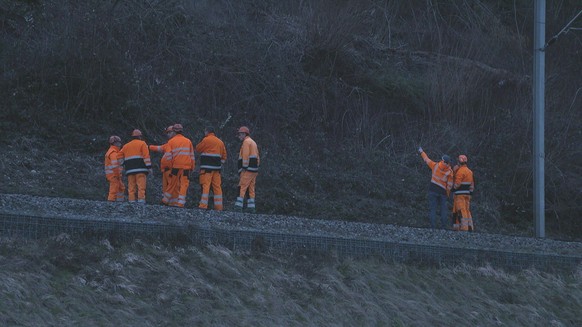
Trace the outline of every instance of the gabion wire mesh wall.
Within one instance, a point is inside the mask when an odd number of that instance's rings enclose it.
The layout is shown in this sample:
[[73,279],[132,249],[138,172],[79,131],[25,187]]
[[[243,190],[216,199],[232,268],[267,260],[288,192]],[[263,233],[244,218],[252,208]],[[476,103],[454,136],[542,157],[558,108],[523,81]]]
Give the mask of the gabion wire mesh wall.
[[63,233],[88,237],[112,237],[124,241],[130,241],[136,238],[149,238],[170,241],[177,239],[195,244],[212,244],[224,246],[237,251],[263,251],[268,249],[282,252],[327,253],[336,253],[340,256],[364,257],[375,256],[391,261],[408,264],[437,266],[462,264],[481,265],[488,264],[510,270],[518,270],[530,268],[546,271],[574,271],[582,265],[582,258],[580,257],[527,253],[517,253],[501,251],[472,249],[367,240],[319,236],[285,234],[256,231],[231,230],[208,228],[192,225],[176,225],[157,223],[139,223],[117,220],[96,220],[50,217],[41,217],[0,214],[0,235],[4,237],[22,237],[36,239],[56,236]]

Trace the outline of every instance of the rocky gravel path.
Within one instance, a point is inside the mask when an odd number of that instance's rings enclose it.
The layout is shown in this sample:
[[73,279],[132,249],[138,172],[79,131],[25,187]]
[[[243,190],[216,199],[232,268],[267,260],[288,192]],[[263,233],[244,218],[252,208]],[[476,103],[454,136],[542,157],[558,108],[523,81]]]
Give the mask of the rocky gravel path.
[[548,239],[480,233],[471,233],[396,226],[392,225],[349,222],[337,220],[324,220],[278,215],[250,214],[225,211],[221,212],[193,209],[174,208],[158,205],[143,205],[62,198],[41,197],[15,194],[0,194],[0,214],[6,214],[51,217],[67,217],[81,219],[94,219],[117,220],[136,222],[154,222],[181,225],[193,225],[205,228],[212,228],[230,230],[255,230],[264,232],[349,238],[373,240],[424,245],[442,246],[516,252],[548,254],[582,257],[582,242],[570,242]]

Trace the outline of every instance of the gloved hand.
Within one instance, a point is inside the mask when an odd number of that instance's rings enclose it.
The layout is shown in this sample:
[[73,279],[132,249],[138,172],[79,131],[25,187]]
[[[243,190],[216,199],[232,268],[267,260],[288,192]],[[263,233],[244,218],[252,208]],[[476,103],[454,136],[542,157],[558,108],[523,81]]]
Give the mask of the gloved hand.
[[420,153],[424,152],[423,151],[422,147],[419,146],[418,151]]

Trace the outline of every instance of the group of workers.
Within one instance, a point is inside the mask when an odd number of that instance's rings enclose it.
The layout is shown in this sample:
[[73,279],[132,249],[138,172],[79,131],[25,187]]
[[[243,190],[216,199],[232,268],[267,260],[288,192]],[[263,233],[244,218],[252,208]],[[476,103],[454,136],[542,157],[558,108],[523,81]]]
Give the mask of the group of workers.
[[[213,208],[219,211],[224,209],[221,172],[227,157],[226,148],[222,140],[217,137],[212,127],[205,127],[204,138],[194,147],[191,141],[183,135],[183,127],[180,123],[166,127],[165,134],[169,141],[162,145],[147,145],[140,130],[136,129],[131,133],[132,140],[122,146],[121,137],[114,135],[109,137],[110,147],[106,153],[104,162],[106,179],[109,183],[108,201],[124,201],[126,188],[122,177],[123,171],[127,177],[127,194],[129,202],[145,203],[146,193],[147,175],[152,173],[150,151],[163,153],[160,163],[162,178],[162,204],[170,206],[184,207],[189,186],[190,174],[196,170],[195,152],[199,154],[200,166],[198,172],[201,194],[198,208],[208,209],[211,190],[213,194]],[[472,172],[467,165],[468,157],[462,154],[458,156],[456,166],[448,155],[443,155],[440,161],[434,162],[419,146],[418,151],[432,172],[428,195],[430,227],[436,228],[437,210],[440,210],[441,228],[448,229],[448,202],[452,195],[452,229],[462,231],[474,231],[474,225],[470,208],[470,204],[475,185]],[[256,212],[255,194],[255,186],[260,164],[259,150],[256,143],[250,136],[249,127],[241,126],[236,133],[241,143],[238,160],[239,185],[239,194],[234,204],[235,211],[243,211],[244,200],[248,192],[246,209],[250,212]]]
[[[198,173],[201,192],[198,208],[209,209],[210,194],[213,193],[213,209],[220,211],[224,209],[221,172],[227,157],[226,148],[222,140],[217,137],[212,127],[205,127],[203,139],[194,147],[190,139],[183,135],[184,127],[180,124],[174,124],[167,127],[164,132],[168,140],[164,145],[147,145],[140,130],[136,129],[131,132],[132,140],[122,146],[122,140],[117,134],[109,137],[110,146],[105,155],[104,161],[105,175],[109,184],[108,201],[125,201],[126,188],[123,179],[123,173],[127,178],[127,198],[130,203],[146,203],[146,187],[148,174],[152,174],[152,165],[149,151],[161,152],[160,168],[162,175],[162,195],[161,204],[170,206],[185,207],[190,180],[190,176],[194,171]],[[242,141],[238,159],[239,185],[239,194],[234,205],[235,211],[243,211],[245,197],[248,192],[246,209],[250,212],[256,212],[255,193],[255,186],[260,164],[259,150],[256,143],[250,136],[250,131],[248,127],[242,125],[237,132],[237,137]],[[196,152],[199,157],[199,169],[196,170]]]
[[436,228],[436,222],[437,210],[440,210],[441,226],[442,229],[448,229],[448,202],[452,195],[452,229],[459,231],[474,231],[474,225],[470,208],[471,197],[473,193],[475,186],[472,170],[468,168],[467,163],[468,159],[466,155],[462,154],[457,157],[457,164],[453,166],[452,160],[449,155],[444,154],[439,162],[432,161],[420,146],[418,151],[424,161],[432,171],[431,181],[429,187],[428,195],[429,207],[429,217],[431,228]]

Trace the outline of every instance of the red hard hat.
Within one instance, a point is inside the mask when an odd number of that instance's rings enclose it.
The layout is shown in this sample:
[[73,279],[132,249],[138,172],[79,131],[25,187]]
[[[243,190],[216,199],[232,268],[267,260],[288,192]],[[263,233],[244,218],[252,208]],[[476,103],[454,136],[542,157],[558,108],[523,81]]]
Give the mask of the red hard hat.
[[249,128],[245,126],[241,126],[238,130],[238,133],[243,133],[250,134],[250,132]]
[[174,125],[171,125],[167,127],[165,131],[165,133],[168,133],[173,131],[173,129]]
[[172,128],[174,132],[182,132],[183,130],[183,126],[180,124],[174,124]]
[[142,136],[142,132],[138,129],[134,129],[132,132],[131,136],[133,137],[137,137]]
[[459,155],[458,158],[458,162],[461,163],[467,163],[467,159],[468,160],[466,155]]
[[114,135],[109,137],[109,143],[111,144],[115,144],[113,143],[120,142],[121,144],[121,138],[118,136],[117,136]]

